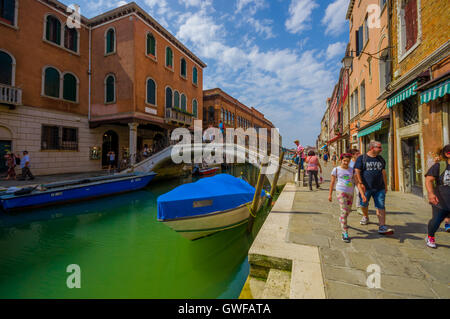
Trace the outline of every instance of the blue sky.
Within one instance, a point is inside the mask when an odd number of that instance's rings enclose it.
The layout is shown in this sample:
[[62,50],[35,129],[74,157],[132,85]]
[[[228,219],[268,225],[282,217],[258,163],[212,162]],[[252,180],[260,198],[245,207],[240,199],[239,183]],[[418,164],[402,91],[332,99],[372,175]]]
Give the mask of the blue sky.
[[[320,122],[326,107],[326,98],[330,96],[337,80],[342,59],[348,39],[348,22],[344,19],[349,0],[136,0],[135,2],[144,9],[208,65],[204,70],[204,89],[219,87],[248,106],[252,106],[263,112],[281,132],[284,146],[292,147],[294,139],[299,139],[303,145],[314,145],[320,130]],[[83,15],[89,18],[128,2],[126,1],[110,0],[84,1],[77,0]]]

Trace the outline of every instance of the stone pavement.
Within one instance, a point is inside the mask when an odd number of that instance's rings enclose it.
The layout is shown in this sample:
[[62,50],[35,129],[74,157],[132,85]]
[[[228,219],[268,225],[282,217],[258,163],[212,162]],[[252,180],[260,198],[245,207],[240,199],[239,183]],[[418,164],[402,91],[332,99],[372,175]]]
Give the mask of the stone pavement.
[[[320,189],[311,191],[307,188],[296,188],[287,234],[287,242],[304,245],[318,247],[319,252],[326,298],[450,298],[450,234],[443,231],[442,226],[436,234],[437,249],[428,248],[424,243],[427,232],[427,224],[431,216],[431,208],[423,199],[414,195],[390,191],[387,195],[386,202],[387,215],[386,224],[395,230],[395,235],[383,236],[378,234],[378,222],[372,200],[369,209],[370,225],[359,225],[361,217],[354,209],[348,217],[349,233],[352,243],[346,243],[341,240],[341,232],[339,222],[340,211],[334,191],[332,203],[328,202],[328,198],[331,164],[329,163],[323,174],[325,180]],[[368,288],[366,282],[371,273],[367,272],[367,267],[372,264],[379,265],[381,272],[381,288]]]

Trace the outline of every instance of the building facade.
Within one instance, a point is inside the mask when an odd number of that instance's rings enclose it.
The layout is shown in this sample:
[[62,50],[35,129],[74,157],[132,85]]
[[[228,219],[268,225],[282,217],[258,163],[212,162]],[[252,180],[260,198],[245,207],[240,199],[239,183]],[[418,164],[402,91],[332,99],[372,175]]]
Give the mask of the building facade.
[[0,138],[0,157],[7,151],[18,153],[24,150],[29,151],[33,173],[38,175],[42,174],[91,171],[100,170],[107,162],[106,154],[114,150],[117,159],[126,158],[134,162],[145,143],[155,151],[167,144],[171,130],[180,126],[191,127],[195,118],[203,119],[203,69],[206,65],[134,2],[89,19],[81,16],[79,27],[71,27],[70,12],[62,3],[52,0],[4,0],[0,18]]

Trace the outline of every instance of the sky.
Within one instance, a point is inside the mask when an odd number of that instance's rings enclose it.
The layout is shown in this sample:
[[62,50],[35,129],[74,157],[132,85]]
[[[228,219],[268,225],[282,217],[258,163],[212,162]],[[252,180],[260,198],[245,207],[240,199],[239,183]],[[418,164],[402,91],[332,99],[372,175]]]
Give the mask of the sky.
[[[314,145],[321,128],[321,122],[326,106],[326,99],[331,96],[333,88],[338,79],[341,62],[348,40],[348,22],[345,18],[349,0],[135,0],[135,2],[182,42],[186,47],[208,65],[203,72],[204,77],[203,88],[208,89],[218,87],[246,105],[258,109],[279,129],[283,139],[283,146],[291,148],[295,139],[299,139],[302,145]],[[90,18],[128,2],[115,0],[76,0],[83,16]]]

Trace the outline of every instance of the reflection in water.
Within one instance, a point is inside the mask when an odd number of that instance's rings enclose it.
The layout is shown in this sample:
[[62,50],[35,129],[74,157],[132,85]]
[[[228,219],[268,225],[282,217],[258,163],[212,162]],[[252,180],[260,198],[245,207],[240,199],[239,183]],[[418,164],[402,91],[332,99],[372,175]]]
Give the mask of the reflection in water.
[[[246,234],[246,225],[191,242],[185,239],[164,225],[156,221],[156,200],[158,196],[185,182],[190,182],[192,177],[183,179],[152,184],[146,190],[76,204],[57,206],[9,216],[2,214],[0,221],[0,298],[237,298],[248,274],[247,252],[254,236]],[[81,289],[69,289],[66,285],[67,276],[66,267],[71,264],[78,264],[81,268]],[[238,176],[242,173],[254,185],[256,178],[255,169],[250,166],[233,167],[228,173]],[[267,214],[261,214],[254,224],[259,228]]]

